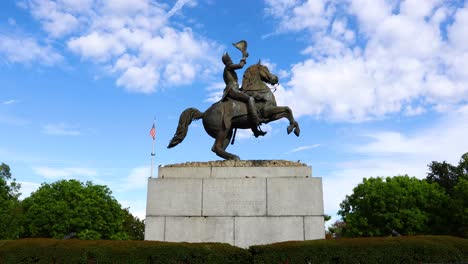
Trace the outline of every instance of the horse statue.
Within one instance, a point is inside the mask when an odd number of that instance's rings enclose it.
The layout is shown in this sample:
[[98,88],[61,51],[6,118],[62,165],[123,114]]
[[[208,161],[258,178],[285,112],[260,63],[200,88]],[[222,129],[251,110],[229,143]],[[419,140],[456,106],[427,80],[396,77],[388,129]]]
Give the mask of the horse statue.
[[[195,108],[189,108],[183,111],[180,116],[178,126],[175,134],[169,143],[168,148],[174,147],[183,141],[188,131],[188,127],[193,120],[202,119],[205,130],[209,135],[215,139],[212,149],[219,157],[230,160],[241,160],[238,156],[228,152],[226,150],[237,129],[251,129],[258,132],[256,125],[252,125],[247,113],[247,106],[245,103],[233,100],[229,98],[227,100],[216,102],[203,113]],[[284,117],[289,120],[289,125],[286,130],[289,135],[292,131],[298,137],[300,133],[299,124],[295,121],[291,109],[287,106],[277,106],[274,94],[266,83],[273,85],[278,84],[278,77],[270,72],[268,68],[260,62],[247,68],[243,75],[242,86],[241,90],[251,96],[255,98],[255,104],[258,112],[263,119],[262,123],[268,123]]]

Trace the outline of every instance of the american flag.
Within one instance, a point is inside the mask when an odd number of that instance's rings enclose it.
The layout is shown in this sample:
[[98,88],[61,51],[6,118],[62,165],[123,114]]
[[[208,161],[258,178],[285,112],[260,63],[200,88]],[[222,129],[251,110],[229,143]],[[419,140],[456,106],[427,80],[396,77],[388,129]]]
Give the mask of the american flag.
[[156,133],[155,124],[153,121],[153,125],[149,133],[149,135],[153,138],[151,139],[155,140]]

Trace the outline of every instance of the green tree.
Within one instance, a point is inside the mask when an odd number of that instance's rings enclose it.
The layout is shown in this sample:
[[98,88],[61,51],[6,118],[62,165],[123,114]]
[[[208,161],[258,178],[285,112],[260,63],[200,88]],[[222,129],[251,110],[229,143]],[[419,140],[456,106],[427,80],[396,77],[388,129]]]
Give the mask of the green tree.
[[441,234],[447,234],[468,237],[468,153],[462,154],[462,156],[457,166],[444,162],[438,162],[434,161],[428,165],[429,171],[426,179],[429,182],[433,182],[442,187],[449,196],[447,203],[439,210],[439,217],[444,220],[442,224],[435,229]]
[[461,178],[457,184],[454,188],[454,193],[452,197],[453,203],[452,202],[453,208],[453,217],[451,217],[452,222],[454,227],[452,234],[457,236],[468,237],[468,179]]
[[128,208],[124,208],[126,209],[123,209],[124,217],[123,229],[124,233],[128,235],[128,239],[133,240],[144,240],[144,236],[145,226],[144,221],[141,220],[130,213]]
[[125,214],[119,203],[111,196],[111,192],[108,187],[100,185],[94,185],[90,182],[82,183],[76,180],[62,180],[49,184],[43,183],[40,188],[23,201],[24,215],[24,230],[23,237],[47,237],[60,238],[73,233],[79,238],[84,239],[111,239],[126,238],[123,228],[123,224],[125,220]]
[[442,219],[438,216],[437,212],[447,201],[448,197],[442,189],[437,184],[433,184],[406,175],[401,176],[382,178],[364,178],[362,183],[353,189],[353,193],[347,196],[341,204],[338,214],[342,216],[343,220],[346,224],[342,229],[344,236],[384,236],[391,235],[393,231],[397,232],[404,235],[425,234],[432,234],[432,226],[440,226]]
[[449,194],[451,194],[454,187],[458,181],[459,175],[457,169],[457,167],[450,164],[444,161],[442,162],[433,161],[428,165],[429,169],[429,172],[426,178],[428,182],[433,182],[438,184]]
[[10,167],[3,163],[0,166],[0,239],[14,239],[18,238],[21,229],[20,228],[21,209],[20,204],[18,198],[20,194],[19,190],[20,186],[12,176],[10,171]]
[[332,225],[328,227],[328,235],[329,233],[332,238],[338,238],[342,236],[343,234],[343,229],[345,228],[346,224],[345,222],[341,220],[336,220]]
[[458,183],[460,178],[468,179],[468,153],[464,153],[459,162],[458,166],[451,165],[445,161],[441,162],[433,161],[428,165],[429,171],[426,178],[428,182],[434,182],[438,184],[445,189],[448,194],[452,194],[454,188]]

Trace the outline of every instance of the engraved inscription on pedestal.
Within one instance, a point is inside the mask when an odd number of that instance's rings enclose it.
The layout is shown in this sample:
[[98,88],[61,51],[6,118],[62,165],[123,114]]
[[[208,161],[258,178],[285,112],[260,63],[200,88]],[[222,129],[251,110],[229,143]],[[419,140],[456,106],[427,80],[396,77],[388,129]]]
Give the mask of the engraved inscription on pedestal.
[[233,179],[203,179],[203,215],[206,216],[259,216],[266,215],[266,183],[265,179],[242,179],[237,178]]

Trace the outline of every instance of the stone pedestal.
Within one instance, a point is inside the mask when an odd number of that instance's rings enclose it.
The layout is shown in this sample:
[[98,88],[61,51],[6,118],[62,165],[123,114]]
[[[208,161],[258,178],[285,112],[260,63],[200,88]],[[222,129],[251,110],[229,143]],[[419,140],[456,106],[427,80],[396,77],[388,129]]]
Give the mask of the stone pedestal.
[[178,242],[222,242],[245,248],[254,245],[267,244],[281,241],[323,239],[325,235],[322,185],[321,178],[311,177],[312,172],[311,167],[298,163],[283,161],[220,161],[216,162],[191,163],[171,165],[159,168],[158,178],[149,178],[147,202],[145,240],[152,240]]

